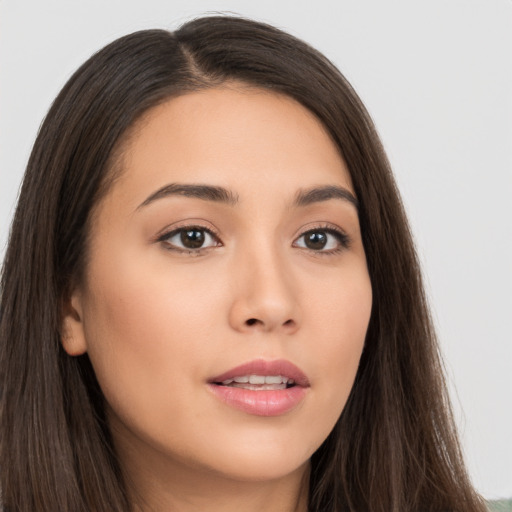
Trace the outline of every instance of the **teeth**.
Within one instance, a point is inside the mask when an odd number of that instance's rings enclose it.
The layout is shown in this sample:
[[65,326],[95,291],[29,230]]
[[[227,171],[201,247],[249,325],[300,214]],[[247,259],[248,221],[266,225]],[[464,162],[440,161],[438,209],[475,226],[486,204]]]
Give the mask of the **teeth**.
[[295,381],[279,375],[268,376],[256,375],[246,375],[242,376],[238,376],[225,380],[221,383],[224,385],[237,384],[266,385],[293,385]]
[[287,381],[287,379],[281,376],[266,376],[265,379],[265,383],[268,384],[277,384],[286,383]]
[[240,383],[232,383],[229,387],[235,387],[240,388],[257,391],[268,390],[277,390],[286,389],[287,385],[283,383],[277,384],[262,384]]

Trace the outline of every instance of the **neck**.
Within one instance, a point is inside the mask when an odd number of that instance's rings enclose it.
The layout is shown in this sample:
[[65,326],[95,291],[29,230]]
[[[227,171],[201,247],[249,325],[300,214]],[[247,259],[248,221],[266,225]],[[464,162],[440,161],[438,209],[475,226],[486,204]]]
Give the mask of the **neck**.
[[179,477],[171,472],[164,476],[155,474],[137,475],[138,479],[131,488],[137,492],[133,494],[134,512],[205,512],[260,512],[264,510],[270,512],[307,512],[308,482],[309,472],[307,468],[300,468],[292,474],[282,478],[269,481],[251,482],[239,481],[205,471],[195,470],[188,472],[181,469]]
[[285,512],[307,512],[309,484],[309,461],[285,475],[264,479],[237,478],[237,475],[227,475],[209,468],[168,457],[157,450],[131,442],[127,444],[122,436],[116,439],[116,447],[130,500],[133,504],[132,512],[212,512]]

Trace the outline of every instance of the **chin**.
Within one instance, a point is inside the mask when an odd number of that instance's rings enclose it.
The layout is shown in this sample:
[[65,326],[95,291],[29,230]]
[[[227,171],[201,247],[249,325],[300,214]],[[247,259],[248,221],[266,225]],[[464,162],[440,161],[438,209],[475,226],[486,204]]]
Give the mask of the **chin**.
[[261,460],[250,460],[245,463],[243,467],[227,464],[223,467],[217,467],[216,471],[225,478],[240,482],[252,482],[275,481],[283,479],[295,474],[305,472],[309,467],[310,459],[302,460],[300,462],[296,460],[282,460],[278,463],[275,458],[272,460]]
[[231,479],[239,481],[251,482],[282,479],[291,474],[304,471],[309,465],[310,458],[323,441],[323,437],[316,442],[304,440],[294,443],[284,439],[263,439],[264,435],[248,443],[247,439],[232,439],[232,443],[219,453],[218,448],[222,443],[212,446],[213,450],[203,453],[203,461],[210,469]]

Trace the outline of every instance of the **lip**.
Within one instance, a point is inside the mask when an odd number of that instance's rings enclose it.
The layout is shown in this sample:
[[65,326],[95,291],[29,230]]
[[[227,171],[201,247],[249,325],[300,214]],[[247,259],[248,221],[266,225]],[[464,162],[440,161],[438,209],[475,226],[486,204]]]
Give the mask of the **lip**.
[[[265,361],[260,359],[243,364],[227,371],[208,380],[208,386],[210,390],[216,397],[229,406],[249,414],[259,416],[280,416],[290,411],[299,405],[305,397],[309,386],[309,381],[305,373],[292,363],[286,360]],[[289,388],[276,390],[252,390],[241,388],[219,385],[222,381],[245,375],[260,375],[265,376],[280,375],[294,381],[295,385]]]

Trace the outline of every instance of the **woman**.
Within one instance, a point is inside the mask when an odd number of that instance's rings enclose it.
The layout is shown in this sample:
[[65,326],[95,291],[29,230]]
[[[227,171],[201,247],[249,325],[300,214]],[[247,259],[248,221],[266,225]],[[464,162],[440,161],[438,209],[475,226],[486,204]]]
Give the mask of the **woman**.
[[1,359],[2,376],[1,483],[4,511],[292,510],[329,511],[484,511],[483,503],[471,487],[462,462],[410,232],[389,166],[370,118],[351,87],[329,61],[302,42],[270,26],[238,18],[212,16],[187,23],[176,32],[144,31],[121,38],[97,53],[77,71],[58,96],[41,129],[28,166],[13,225],[2,276]]

